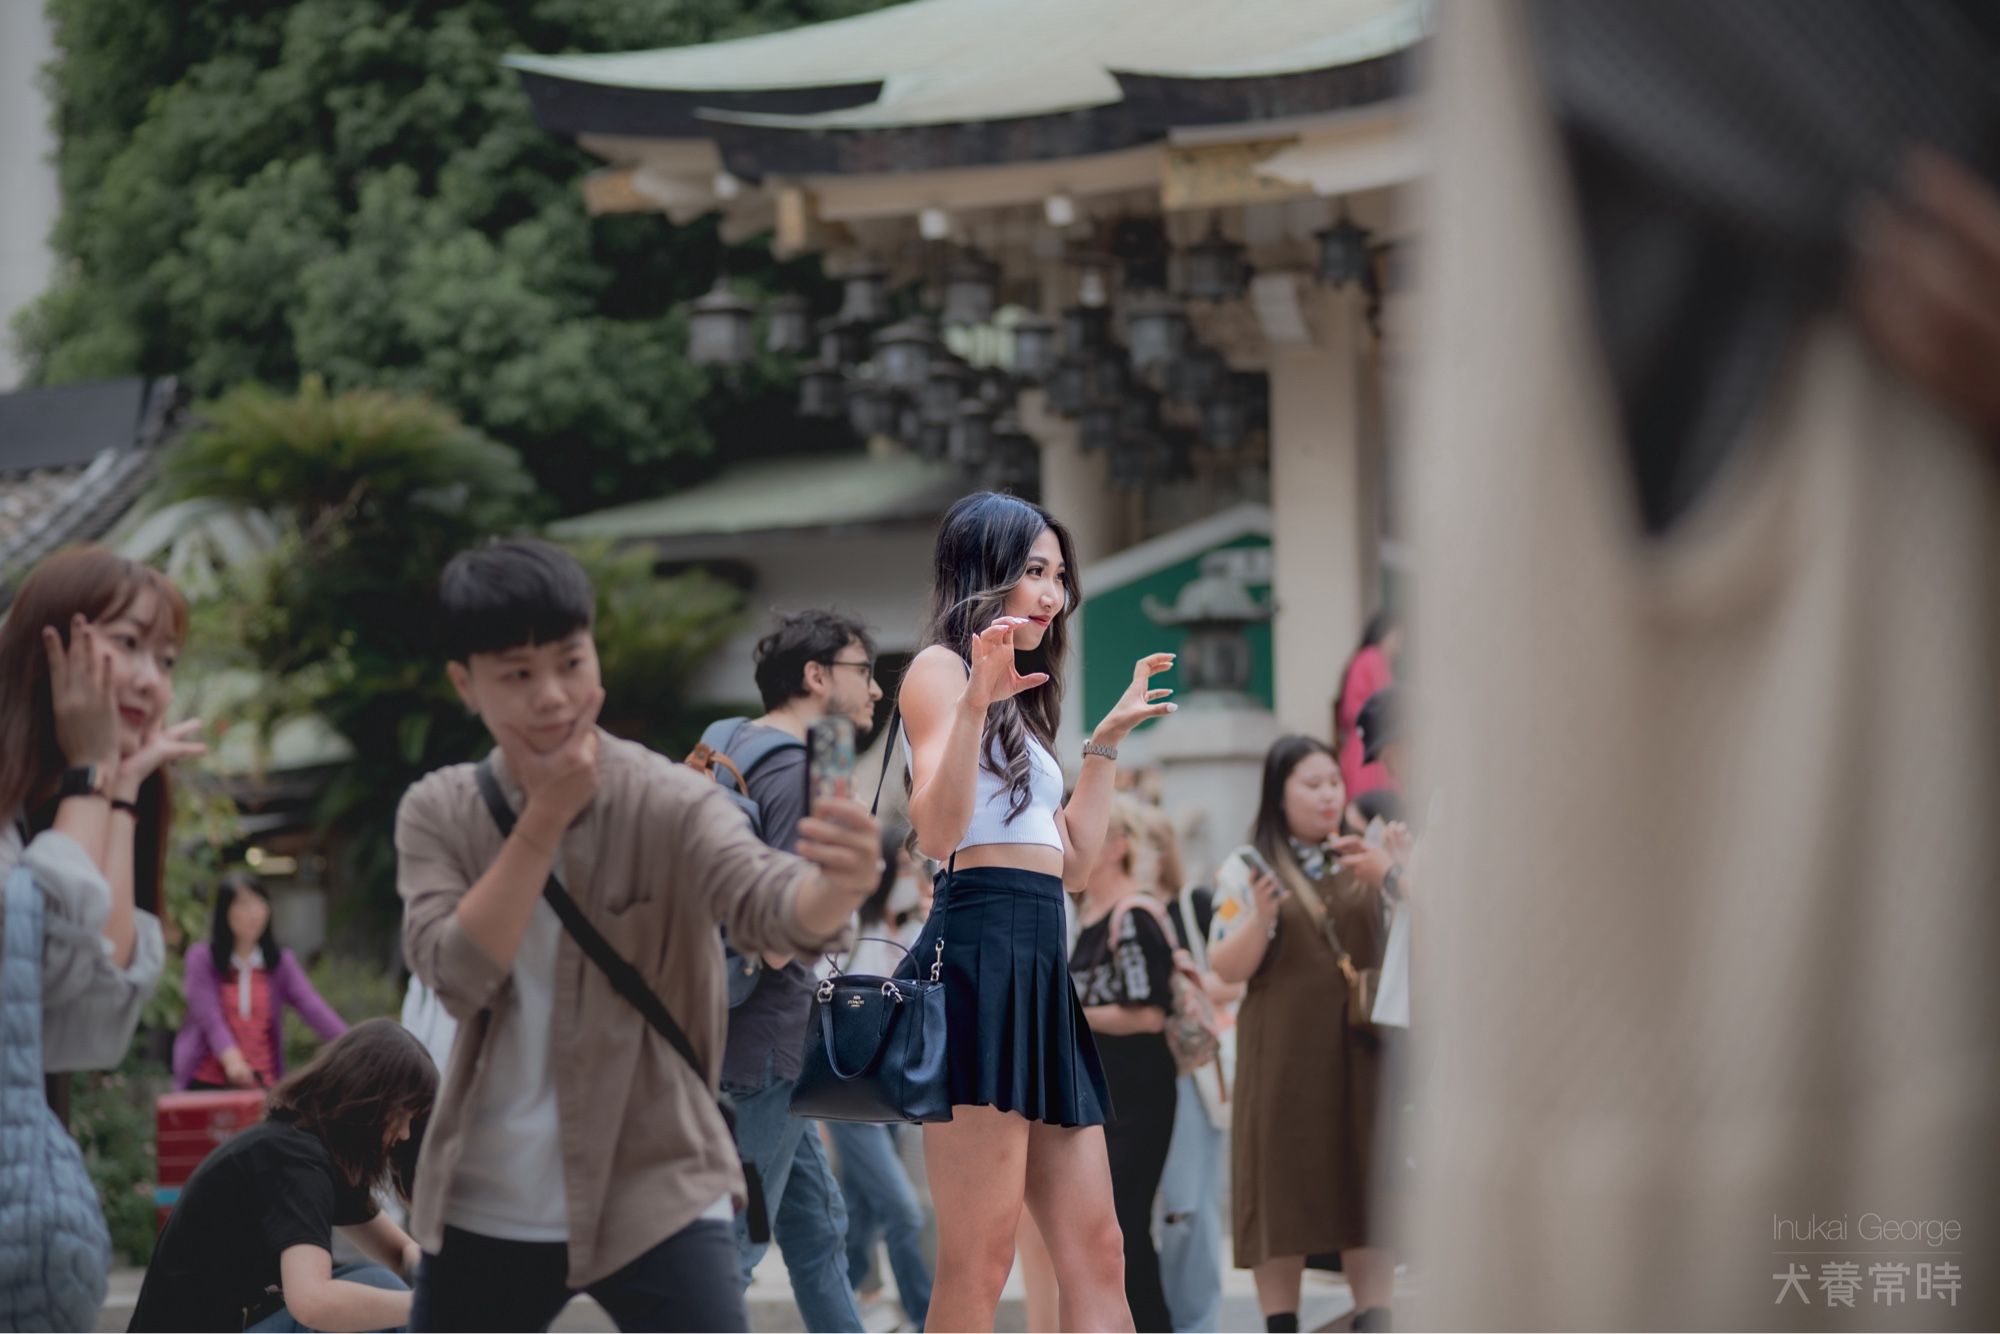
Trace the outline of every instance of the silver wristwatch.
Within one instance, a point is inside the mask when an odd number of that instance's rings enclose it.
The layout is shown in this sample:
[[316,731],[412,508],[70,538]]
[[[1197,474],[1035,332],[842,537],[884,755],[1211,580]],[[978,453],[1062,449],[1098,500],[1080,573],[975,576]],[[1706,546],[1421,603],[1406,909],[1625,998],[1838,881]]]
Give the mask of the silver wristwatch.
[[1082,746],[1082,753],[1087,758],[1091,756],[1100,756],[1108,760],[1116,762],[1118,751],[1116,746],[1108,746],[1088,739]]

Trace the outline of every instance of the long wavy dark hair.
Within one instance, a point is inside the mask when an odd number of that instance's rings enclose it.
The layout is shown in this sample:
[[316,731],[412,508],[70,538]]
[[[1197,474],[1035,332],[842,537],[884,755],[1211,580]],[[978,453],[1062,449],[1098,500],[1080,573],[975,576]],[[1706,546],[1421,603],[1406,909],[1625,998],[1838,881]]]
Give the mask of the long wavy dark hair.
[[[211,956],[219,977],[227,973],[235,949],[235,935],[228,919],[229,910],[239,893],[254,894],[270,907],[270,895],[259,878],[244,872],[233,872],[223,876],[219,884],[212,916],[211,937]],[[280,948],[274,935],[273,916],[268,917],[258,945],[267,972],[275,971],[280,961]]]
[[1016,653],[1021,673],[1048,672],[1048,682],[989,708],[980,762],[1007,782],[1010,793],[1009,823],[1027,809],[1031,801],[1029,733],[1051,750],[1059,726],[1068,640],[1068,621],[1082,600],[1074,543],[1068,530],[1042,507],[1010,495],[981,491],[958,500],[945,515],[936,539],[931,601],[921,648],[940,643],[969,662],[971,639],[1001,615],[1008,595],[1024,575],[1033,545],[1044,530],[1055,533],[1061,553],[1067,599],[1035,650]]
[[[356,1025],[323,1049],[311,1062],[285,1079],[268,1093],[267,1104],[269,1119],[290,1122],[321,1140],[342,1177],[354,1188],[391,1187],[405,1203],[411,1198],[418,1147],[438,1091],[438,1072],[428,1052],[414,1036],[393,1020],[378,1017]],[[400,1145],[387,1144],[388,1129],[404,1114],[412,1117],[411,1139]]]

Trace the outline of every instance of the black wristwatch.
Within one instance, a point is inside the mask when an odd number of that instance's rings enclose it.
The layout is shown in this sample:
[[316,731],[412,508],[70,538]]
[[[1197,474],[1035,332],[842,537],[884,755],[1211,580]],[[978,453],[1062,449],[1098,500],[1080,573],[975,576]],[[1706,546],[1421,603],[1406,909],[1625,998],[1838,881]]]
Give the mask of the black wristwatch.
[[87,764],[70,768],[63,774],[57,795],[58,801],[72,797],[93,796],[109,799],[112,776],[110,769],[95,765]]

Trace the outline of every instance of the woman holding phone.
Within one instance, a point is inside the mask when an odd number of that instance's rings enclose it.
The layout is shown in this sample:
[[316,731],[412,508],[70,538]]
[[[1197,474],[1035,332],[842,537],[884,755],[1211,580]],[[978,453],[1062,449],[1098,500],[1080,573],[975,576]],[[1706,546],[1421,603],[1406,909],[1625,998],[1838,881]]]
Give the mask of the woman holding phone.
[[1219,872],[1208,962],[1222,981],[1248,984],[1239,1014],[1231,1181],[1236,1265],[1252,1269],[1268,1331],[1296,1331],[1301,1279],[1307,1256],[1337,1251],[1354,1295],[1356,1330],[1386,1329],[1394,1279],[1394,1257],[1384,1244],[1385,1222],[1370,1205],[1378,1139],[1383,1040],[1374,1029],[1348,1023],[1348,986],[1339,961],[1343,951],[1357,970],[1380,966],[1387,935],[1386,900],[1343,867],[1331,841],[1340,831],[1346,796],[1336,756],[1316,738],[1288,735],[1272,745],[1264,764],[1259,807],[1249,843],[1226,857]]
[[1133,1330],[1124,1290],[1123,1242],[1114,1206],[1103,1128],[1109,1111],[1103,1071],[1067,970],[1064,892],[1082,890],[1107,836],[1117,746],[1136,725],[1174,710],[1150,679],[1173,664],[1169,653],[1139,659],[1125,693],[1091,735],[1069,800],[1053,747],[1060,711],[1069,619],[1081,598],[1071,536],[1046,510],[1012,496],[979,492],[955,503],[942,521],[936,544],[927,644],[905,673],[899,699],[908,747],[911,819],[921,853],[949,864],[909,967],[938,967],[945,985],[953,1120],[924,1126],[928,1176],[939,1222],[938,1264],[927,1324],[953,1330],[989,1330],[1014,1256],[1017,1226],[1024,1206],[1048,1243],[1060,1290],[1062,1329]]

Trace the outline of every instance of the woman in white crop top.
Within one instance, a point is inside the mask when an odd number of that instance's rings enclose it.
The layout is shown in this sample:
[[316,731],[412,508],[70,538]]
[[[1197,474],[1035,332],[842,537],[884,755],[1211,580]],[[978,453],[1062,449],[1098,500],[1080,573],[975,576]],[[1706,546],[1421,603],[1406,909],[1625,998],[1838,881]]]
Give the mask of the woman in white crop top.
[[1131,1330],[1123,1283],[1123,1245],[1113,1205],[1103,1130],[1110,1109],[1097,1054],[1067,972],[1064,890],[1080,890],[1107,834],[1116,746],[1139,722],[1174,711],[1150,678],[1172,666],[1172,654],[1154,654],[1137,662],[1129,688],[1092,734],[1068,802],[1052,744],[1058,725],[1069,617],[1078,602],[1078,571],[1069,534],[1046,510],[1011,496],[982,492],[955,503],[938,532],[927,644],[906,672],[898,699],[909,743],[910,815],[920,851],[951,866],[938,883],[933,913],[911,954],[925,965],[942,960],[954,1119],[924,1126],[927,1166],[939,1224],[939,1251],[929,1328],[989,1330],[1012,1262],[1017,1224],[1024,1204],[1046,1238],[1059,1280],[1063,1329]]

